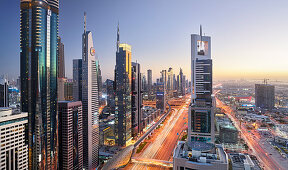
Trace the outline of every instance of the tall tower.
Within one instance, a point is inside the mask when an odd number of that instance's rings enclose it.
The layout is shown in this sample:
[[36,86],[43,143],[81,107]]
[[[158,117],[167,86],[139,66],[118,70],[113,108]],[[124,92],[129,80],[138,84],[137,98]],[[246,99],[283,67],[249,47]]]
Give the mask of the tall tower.
[[[117,140],[117,144],[120,146],[126,146],[131,141],[132,137],[132,133],[131,129],[132,125],[131,120],[131,68],[132,70],[131,63],[131,46],[127,44],[119,44],[119,46],[117,46],[116,58],[115,75],[115,81],[116,85],[115,92],[115,134]],[[117,40],[118,42],[119,40],[119,28],[118,26]]]
[[172,96],[173,92],[173,69],[170,67],[168,70],[167,77],[168,75],[167,86],[167,90],[170,97]]
[[97,84],[98,75],[97,71],[98,61],[95,56],[95,50],[93,45],[92,32],[86,30],[86,14],[84,14],[84,32],[82,36],[82,103],[83,109],[82,113],[83,117],[83,153],[85,153],[83,157],[83,167],[86,169],[95,169],[98,165],[98,160],[99,150],[98,152],[99,144],[99,124],[98,117],[99,119],[98,108],[99,105],[98,100],[99,99],[98,92],[98,82]]
[[191,76],[192,86],[191,93],[192,99],[191,103],[189,107],[188,138],[189,141],[198,141],[210,143],[214,143],[214,135],[215,137],[214,128],[214,112],[213,110],[214,104],[212,96],[212,70],[211,47],[211,41],[209,36],[202,36],[202,29],[200,26],[200,35],[196,34],[191,34],[191,55],[192,59],[191,68],[192,73]]
[[138,63],[132,62],[132,102],[131,101],[132,109],[132,134],[133,136],[137,136],[142,130],[143,129],[142,122],[143,117],[142,112],[142,83],[140,69],[140,64]]
[[21,17],[20,32],[20,66],[21,88],[21,108],[23,112],[28,112],[28,125],[27,130],[29,153],[29,169],[57,169],[58,161],[58,138],[57,134],[58,130],[57,107],[57,67],[58,56],[57,52],[58,24],[59,0],[21,0],[20,3],[21,12],[20,13]]
[[153,84],[152,77],[152,70],[150,69],[148,70],[147,71],[147,75],[148,87],[147,88],[148,92],[148,96],[149,100],[151,99],[152,85]]

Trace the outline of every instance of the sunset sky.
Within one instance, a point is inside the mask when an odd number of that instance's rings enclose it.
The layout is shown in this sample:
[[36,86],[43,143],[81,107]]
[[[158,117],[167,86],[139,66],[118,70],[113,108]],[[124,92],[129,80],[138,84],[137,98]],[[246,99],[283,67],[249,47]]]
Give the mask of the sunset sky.
[[[72,59],[81,58],[81,35],[83,31],[83,12],[87,12],[87,29],[93,32],[94,46],[100,62],[103,76],[103,82],[107,78],[113,79],[116,56],[116,34],[118,20],[120,24],[120,42],[132,45],[132,60],[140,62],[142,72],[147,73],[146,69],[152,69],[154,81],[160,74],[160,70],[172,67],[177,74],[179,74],[179,67],[183,68],[185,74],[190,78],[190,34],[199,33],[199,25],[202,24],[203,32],[207,35],[212,37],[212,48],[214,79],[237,79],[241,78],[254,79],[268,78],[273,79],[288,79],[288,0],[271,1],[267,0],[216,0],[120,0],[60,0],[59,33],[65,46],[66,74],[68,78],[72,78]],[[7,74],[11,78],[15,78],[19,73],[19,52],[20,0],[1,0],[0,13],[1,26],[0,37],[0,75]]]

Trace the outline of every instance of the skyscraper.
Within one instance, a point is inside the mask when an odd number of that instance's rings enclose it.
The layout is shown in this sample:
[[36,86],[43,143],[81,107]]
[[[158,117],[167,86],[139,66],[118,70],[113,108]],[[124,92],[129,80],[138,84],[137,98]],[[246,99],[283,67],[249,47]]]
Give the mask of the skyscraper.
[[9,107],[9,101],[8,86],[8,81],[3,77],[4,78],[0,78],[0,107]]
[[115,81],[116,85],[115,90],[116,95],[115,96],[115,134],[118,146],[124,146],[128,144],[131,140],[132,139],[131,128],[132,127],[131,120],[131,71],[132,67],[131,66],[131,46],[127,44],[120,44],[119,33],[119,26],[118,24],[117,35],[117,49],[116,56],[115,77]]
[[99,143],[99,122],[98,117],[99,119],[98,106],[99,106],[98,99],[99,99],[98,92],[98,82],[97,84],[98,77],[97,68],[98,62],[95,56],[95,50],[93,45],[92,32],[86,30],[86,13],[84,16],[84,32],[82,36],[82,93],[83,119],[83,153],[84,151],[83,165],[85,169],[95,169],[98,165],[98,161],[99,149],[98,151]]
[[59,134],[58,132],[59,138],[59,169],[64,170],[69,170],[76,169],[78,170],[83,169],[83,145],[82,122],[82,105],[81,101],[72,102],[70,101],[58,101],[59,119]]
[[152,71],[150,68],[148,71],[147,69],[147,73],[148,85],[147,89],[148,91],[148,98],[150,99],[151,98],[152,88],[153,83],[152,78]]
[[214,129],[214,117],[212,97],[212,68],[211,49],[210,36],[202,36],[202,30],[200,27],[200,35],[196,34],[191,34],[191,49],[192,63],[191,67],[192,71],[191,79],[192,83],[191,98],[191,103],[189,107],[188,136],[188,141],[200,141],[210,143],[214,143],[214,138],[215,134]]
[[28,120],[28,114],[26,113],[18,113],[12,112],[12,109],[8,108],[0,108],[0,129],[1,133],[0,142],[1,149],[0,150],[0,169],[12,170],[13,169],[17,170],[20,169],[28,169],[28,146],[26,142],[25,135],[25,127],[27,126]]
[[28,129],[29,155],[29,169],[57,169],[58,161],[58,138],[57,134],[58,130],[57,109],[57,76],[58,58],[57,54],[58,22],[59,0],[21,0],[20,25],[20,66],[21,88],[21,107],[23,112],[28,112]]
[[58,37],[58,77],[61,78],[65,78],[65,64],[64,49],[64,45],[61,41],[61,39],[62,38]]
[[165,87],[164,87],[167,92],[167,71],[165,70],[163,70],[159,73],[161,74],[160,81],[161,82],[163,82]]
[[184,96],[185,94],[185,75],[184,77],[183,72],[181,68],[180,67],[180,71],[179,74],[177,78],[178,84],[178,95]]
[[158,82],[156,85],[157,90],[156,91],[156,108],[161,110],[162,114],[165,111],[166,107],[166,91],[164,82]]
[[82,59],[74,59],[73,62],[73,101],[82,101]]
[[267,85],[266,79],[264,84],[255,84],[255,101],[256,107],[259,107],[263,109],[267,109],[272,110],[274,108],[275,102],[275,86],[268,84]]
[[140,69],[140,64],[138,63],[132,62],[132,102],[131,100],[132,106],[132,133],[133,137],[138,135],[142,130],[143,126],[142,125],[142,121],[143,117],[142,112],[142,85]]
[[168,75],[167,85],[167,89],[169,96],[172,96],[173,94],[173,69],[170,67],[168,70],[167,77]]
[[97,71],[98,69],[97,74],[98,72],[97,76],[98,80],[97,78],[98,87],[98,91],[99,101],[99,105],[101,105],[102,93],[102,86],[103,86],[102,82],[102,78],[100,66],[99,61],[98,64]]

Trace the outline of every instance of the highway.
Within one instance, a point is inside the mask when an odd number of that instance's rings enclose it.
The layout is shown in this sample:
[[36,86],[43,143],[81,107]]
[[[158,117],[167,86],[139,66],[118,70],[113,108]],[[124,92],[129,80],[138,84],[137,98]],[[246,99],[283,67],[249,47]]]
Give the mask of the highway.
[[217,98],[216,97],[216,101],[217,107],[218,107],[222,108],[227,116],[233,121],[236,128],[241,132],[241,136],[247,143],[250,149],[252,149],[253,153],[263,165],[264,169],[275,170],[280,169],[278,170],[287,169],[282,166],[276,161],[273,160],[269,155],[260,145],[260,140],[259,140],[252,135],[250,131],[249,133],[247,129],[243,123],[240,127],[240,123],[239,121],[235,116],[232,109],[221,101]]
[[[188,110],[188,106],[190,102],[190,98],[187,97],[182,105],[179,109],[174,109],[174,111],[172,111],[171,116],[167,117],[166,120],[161,128],[153,134],[152,138],[149,140],[150,144],[146,147],[144,149],[141,153],[137,154],[133,156],[141,159],[154,159],[166,161],[171,161],[172,163],[173,158],[172,154],[178,138],[181,132],[186,128],[187,128]],[[166,169],[165,167],[157,166],[146,165],[139,163],[130,163],[124,168],[122,169],[130,169],[134,170],[145,169]]]

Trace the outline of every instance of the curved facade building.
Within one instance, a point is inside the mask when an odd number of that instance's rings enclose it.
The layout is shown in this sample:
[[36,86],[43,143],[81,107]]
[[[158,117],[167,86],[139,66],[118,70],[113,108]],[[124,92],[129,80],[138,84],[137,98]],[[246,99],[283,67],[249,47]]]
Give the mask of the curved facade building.
[[58,46],[57,42],[58,34],[58,14],[59,0],[21,0],[21,14],[20,37],[20,64],[21,86],[21,107],[23,112],[28,112],[28,121],[27,134],[29,153],[29,169],[57,169],[58,165],[58,139],[57,135],[58,131],[57,108],[57,50]]

